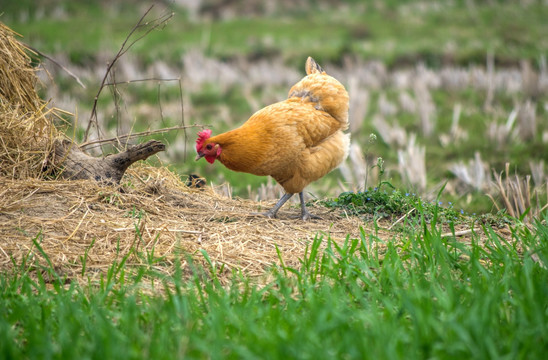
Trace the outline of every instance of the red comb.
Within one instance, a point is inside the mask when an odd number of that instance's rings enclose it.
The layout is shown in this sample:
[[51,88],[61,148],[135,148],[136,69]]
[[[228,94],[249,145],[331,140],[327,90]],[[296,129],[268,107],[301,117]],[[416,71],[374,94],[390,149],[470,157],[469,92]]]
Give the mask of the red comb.
[[197,150],[201,149],[203,142],[209,138],[210,138],[212,131],[213,130],[207,129],[204,130],[197,133],[198,137],[196,140],[196,148]]
[[204,139],[204,140],[210,137],[212,133],[212,130],[208,129],[205,129],[205,130],[198,132],[198,134],[199,138]]

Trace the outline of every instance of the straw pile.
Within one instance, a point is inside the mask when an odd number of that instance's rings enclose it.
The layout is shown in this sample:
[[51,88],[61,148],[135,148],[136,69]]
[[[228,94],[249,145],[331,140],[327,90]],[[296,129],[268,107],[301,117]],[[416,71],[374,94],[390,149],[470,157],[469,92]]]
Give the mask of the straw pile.
[[147,265],[147,260],[137,254],[154,253],[155,258],[162,258],[155,268],[159,271],[171,272],[176,257],[185,265],[189,254],[199,263],[205,264],[200,250],[205,250],[218,266],[225,265],[224,275],[229,277],[232,269],[239,269],[252,276],[262,275],[269,265],[278,263],[276,245],[282,251],[286,265],[298,266],[306,245],[320,232],[342,242],[347,235],[358,238],[361,221],[355,217],[342,217],[324,208],[311,206],[311,211],[321,216],[324,220],[307,222],[289,218],[300,213],[298,208],[283,208],[278,219],[270,219],[249,214],[274,205],[218,196],[210,187],[202,190],[188,188],[174,175],[164,168],[137,166],[127,171],[121,187],[106,186],[92,181],[71,181],[13,180],[0,177],[0,227],[0,271],[20,264],[29,253],[36,257],[42,265],[48,264],[33,244],[33,239],[39,242],[58,272],[70,278],[79,276],[83,265],[82,258],[88,248],[87,275],[98,274],[129,253],[128,265]]
[[274,205],[221,197],[210,188],[198,189],[186,187],[177,176],[165,168],[155,168],[134,164],[125,174],[119,186],[101,184],[90,180],[46,180],[42,178],[42,165],[50,152],[55,138],[61,136],[51,121],[52,113],[34,91],[37,81],[24,47],[15,40],[11,31],[0,23],[0,272],[11,271],[23,263],[34,266],[36,271],[50,262],[57,273],[72,281],[98,280],[113,264],[127,256],[126,265],[151,267],[158,272],[173,273],[175,261],[180,261],[187,270],[188,256],[206,265],[202,251],[206,251],[216,267],[225,269],[220,274],[222,281],[228,281],[234,269],[251,276],[261,276],[268,267],[279,262],[276,246],[281,252],[286,266],[298,267],[306,247],[317,236],[329,237],[338,242],[343,242],[347,236],[358,238],[363,227],[367,238],[382,250],[384,241],[394,241],[395,235],[387,231],[375,230],[357,217],[349,217],[312,204],[309,209],[323,219],[307,222],[291,219],[290,215],[299,215],[299,209],[286,206],[279,212],[280,220],[248,215]]
[[58,134],[51,119],[56,109],[47,108],[45,103],[38,95],[35,90],[38,81],[26,48],[14,37],[15,33],[0,22],[0,175],[20,179],[31,177],[35,178],[41,176],[43,164],[52,148],[54,139]]

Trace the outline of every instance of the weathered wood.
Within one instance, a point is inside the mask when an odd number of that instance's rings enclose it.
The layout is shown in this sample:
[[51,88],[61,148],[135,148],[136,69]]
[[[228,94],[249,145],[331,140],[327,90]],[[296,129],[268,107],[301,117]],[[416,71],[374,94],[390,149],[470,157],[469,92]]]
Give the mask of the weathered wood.
[[52,161],[55,167],[62,169],[60,176],[66,179],[93,179],[99,182],[118,184],[128,167],[135,162],[139,160],[143,160],[161,151],[165,151],[165,145],[159,141],[151,140],[145,143],[136,145],[121,153],[109,155],[103,158],[99,158],[93,157],[85,153],[74,143],[67,139],[63,139],[55,143],[54,154]]

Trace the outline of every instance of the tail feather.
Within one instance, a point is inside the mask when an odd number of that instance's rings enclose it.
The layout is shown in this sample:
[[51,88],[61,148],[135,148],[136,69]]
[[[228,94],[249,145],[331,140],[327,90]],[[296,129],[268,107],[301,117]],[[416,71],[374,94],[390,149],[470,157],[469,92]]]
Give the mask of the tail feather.
[[308,57],[305,65],[305,69],[308,76],[309,75],[315,73],[325,74],[326,73],[322,67],[311,57]]
[[341,129],[345,129],[348,125],[348,110],[349,100],[347,91],[341,83],[334,78],[326,74],[322,67],[311,57],[308,57],[305,67],[307,75],[291,88],[289,92],[289,98],[297,97],[302,99],[302,101],[313,103],[316,109],[324,111],[328,113],[341,123]]

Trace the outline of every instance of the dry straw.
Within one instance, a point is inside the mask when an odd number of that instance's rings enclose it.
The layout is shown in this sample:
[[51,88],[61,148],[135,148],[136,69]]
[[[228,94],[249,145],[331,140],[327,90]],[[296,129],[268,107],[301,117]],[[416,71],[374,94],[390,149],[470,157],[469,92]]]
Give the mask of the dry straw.
[[[301,212],[297,207],[284,207],[279,215],[281,219],[270,219],[249,214],[272,206],[273,202],[261,203],[239,199],[231,199],[218,195],[210,187],[202,190],[188,188],[172,173],[165,168],[153,168],[142,165],[132,167],[126,174],[121,187],[103,186],[91,181],[74,181],[14,180],[0,177],[0,257],[0,271],[21,263],[30,253],[42,264],[47,264],[33,244],[33,239],[39,242],[58,272],[70,278],[80,278],[83,264],[82,258],[87,251],[87,276],[97,275],[110,267],[113,262],[129,254],[128,265],[149,266],[148,260],[140,256],[148,253],[161,260],[154,266],[157,271],[171,273],[176,258],[186,265],[188,255],[205,265],[201,250],[205,250],[218,268],[225,267],[220,278],[229,279],[233,270],[242,271],[251,276],[263,275],[266,268],[278,263],[277,247],[282,253],[286,265],[298,267],[306,246],[319,234],[342,243],[346,237],[359,238],[360,226],[364,226],[367,234],[374,233],[359,218],[342,216],[323,207],[309,206],[312,211],[323,219],[307,222],[291,218]],[[377,235],[384,239],[391,235],[380,230]],[[375,247],[383,243],[373,236]]]
[[51,119],[55,113],[55,109],[48,108],[46,103],[36,94],[37,79],[30,57],[26,54],[29,50],[15,38],[16,34],[0,22],[0,175],[20,179],[40,176],[48,153],[51,149],[54,138],[58,135]]

